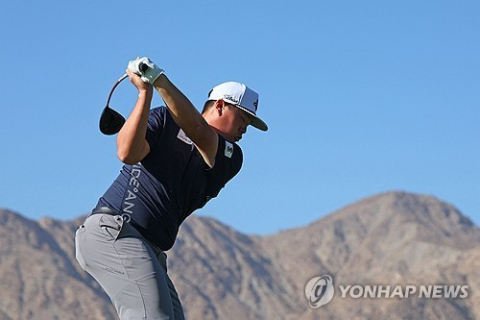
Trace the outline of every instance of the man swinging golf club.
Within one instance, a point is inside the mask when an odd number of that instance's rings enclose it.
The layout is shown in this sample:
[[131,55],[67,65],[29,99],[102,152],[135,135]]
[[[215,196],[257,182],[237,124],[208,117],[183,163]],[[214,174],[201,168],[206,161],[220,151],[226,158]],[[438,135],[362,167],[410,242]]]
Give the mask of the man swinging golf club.
[[[256,114],[258,105],[258,94],[242,83],[232,82],[223,83],[211,89],[201,114],[191,103],[170,81],[162,70],[147,58],[138,58],[128,64],[127,72],[131,82],[138,90],[138,98],[132,112],[117,135],[117,155],[124,164],[121,172],[76,233],[76,257],[82,268],[93,276],[108,294],[116,309],[120,319],[184,319],[182,307],[174,286],[167,273],[166,256],[165,252],[173,246],[181,223],[195,210],[204,206],[208,200],[217,196],[221,190],[241,169],[243,159],[242,152],[237,143],[246,132],[249,125],[265,131],[269,128]],[[162,97],[167,106],[150,109],[153,93],[152,85]]]

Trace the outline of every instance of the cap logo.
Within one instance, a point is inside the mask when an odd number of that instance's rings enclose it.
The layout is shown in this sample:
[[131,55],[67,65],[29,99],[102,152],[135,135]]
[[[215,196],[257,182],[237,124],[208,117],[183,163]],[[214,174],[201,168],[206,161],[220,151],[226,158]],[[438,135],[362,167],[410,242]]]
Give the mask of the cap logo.
[[240,101],[236,98],[228,94],[224,94],[224,99],[230,100],[231,101],[235,103],[236,104],[240,103],[238,102]]
[[258,98],[253,104],[253,105],[255,109],[255,111],[257,111],[258,105]]

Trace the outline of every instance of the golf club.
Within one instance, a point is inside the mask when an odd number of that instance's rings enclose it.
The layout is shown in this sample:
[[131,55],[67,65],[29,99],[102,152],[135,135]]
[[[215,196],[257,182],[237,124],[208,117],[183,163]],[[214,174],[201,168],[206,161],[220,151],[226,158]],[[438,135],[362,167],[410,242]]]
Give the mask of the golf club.
[[[101,132],[106,135],[113,135],[119,132],[123,126],[126,120],[120,113],[109,107],[110,100],[115,89],[122,81],[128,77],[128,74],[125,74],[117,80],[113,86],[109,94],[106,105],[101,115],[99,123],[99,127]],[[145,63],[140,63],[139,68],[144,73],[148,67]]]

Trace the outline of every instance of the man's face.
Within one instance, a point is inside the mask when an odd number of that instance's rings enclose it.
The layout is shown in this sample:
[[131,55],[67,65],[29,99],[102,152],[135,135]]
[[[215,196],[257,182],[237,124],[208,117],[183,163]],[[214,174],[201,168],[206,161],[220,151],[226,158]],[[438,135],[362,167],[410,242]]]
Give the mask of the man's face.
[[226,139],[231,142],[237,142],[242,139],[243,134],[245,134],[247,130],[247,126],[251,123],[252,116],[247,113],[234,105],[226,104],[224,106],[223,113],[222,130],[225,135]]

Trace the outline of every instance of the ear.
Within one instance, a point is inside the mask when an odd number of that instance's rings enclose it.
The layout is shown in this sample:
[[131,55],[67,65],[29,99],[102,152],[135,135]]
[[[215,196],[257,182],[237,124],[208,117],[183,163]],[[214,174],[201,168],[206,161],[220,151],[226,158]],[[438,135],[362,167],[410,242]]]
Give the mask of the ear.
[[215,100],[214,107],[219,116],[222,116],[224,108],[225,108],[225,102],[221,99],[220,99],[216,101]]

